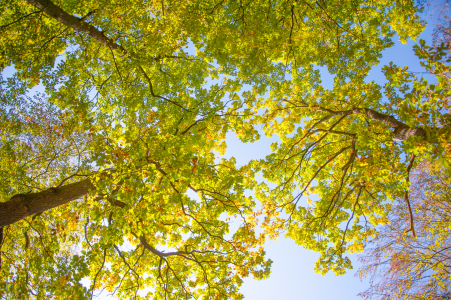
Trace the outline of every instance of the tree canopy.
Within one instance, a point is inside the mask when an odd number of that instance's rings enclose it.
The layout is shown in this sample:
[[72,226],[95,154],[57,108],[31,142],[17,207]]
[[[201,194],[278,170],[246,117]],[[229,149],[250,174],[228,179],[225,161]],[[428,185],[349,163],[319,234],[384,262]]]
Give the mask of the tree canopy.
[[[390,83],[384,86],[364,80],[372,66],[378,64],[382,50],[392,46],[395,33],[403,41],[416,38],[424,27],[417,14],[419,8],[411,1],[150,1],[68,1],[30,0],[0,2],[1,123],[0,204],[1,275],[0,288],[5,299],[51,298],[91,298],[104,289],[118,298],[189,299],[242,299],[238,290],[243,277],[267,278],[272,261],[265,257],[264,236],[275,237],[283,230],[300,245],[322,253],[316,271],[342,273],[351,266],[344,253],[360,251],[365,240],[377,234],[377,225],[385,223],[390,211],[390,200],[407,194],[409,166],[424,158],[435,158],[446,164],[443,153],[449,143],[449,83],[446,47],[430,48],[423,43],[415,51],[438,81],[432,85],[393,63],[383,69]],[[280,137],[267,158],[238,167],[234,158],[224,159],[226,133],[233,132],[245,143],[259,139],[261,126],[265,135]],[[319,67],[325,67],[336,77],[333,90],[322,88]],[[308,207],[303,201],[308,192],[319,198]],[[261,174],[266,181],[256,180]]]

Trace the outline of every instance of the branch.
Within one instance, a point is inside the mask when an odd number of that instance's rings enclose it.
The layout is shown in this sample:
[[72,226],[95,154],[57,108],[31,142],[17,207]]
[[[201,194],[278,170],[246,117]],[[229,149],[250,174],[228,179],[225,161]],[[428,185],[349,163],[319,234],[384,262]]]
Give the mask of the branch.
[[16,20],[8,24],[2,25],[1,24],[0,29],[2,29],[14,24],[21,21],[22,19],[27,18],[27,17],[37,13],[41,13],[43,11],[39,10],[41,11],[36,11],[23,16]]
[[81,181],[62,186],[58,188],[50,188],[37,193],[19,194],[12,197],[9,201],[0,203],[0,227],[15,223],[29,216],[40,213],[88,195],[91,190],[96,190],[90,179],[86,179]]
[[[173,255],[187,255],[191,253],[189,253],[184,251],[170,252],[167,253],[161,252],[156,249],[149,244],[144,236],[140,236],[139,239],[142,245],[147,249],[154,254],[158,255],[160,258],[167,257]],[[137,237],[137,235],[133,233],[134,236]]]
[[91,288],[91,300],[92,300],[94,291],[95,289],[96,281],[99,274],[103,268],[105,263],[107,251],[107,248],[104,248],[104,251],[103,260],[102,264],[100,268],[97,272],[94,278],[92,287]]
[[334,111],[326,108],[320,107],[311,107],[319,110],[327,112],[332,115],[337,116],[348,116],[354,114],[363,114],[372,119],[383,123],[389,126],[394,129],[394,134],[392,138],[395,141],[400,141],[405,140],[412,136],[418,136],[425,139],[427,135],[425,130],[421,128],[413,128],[406,124],[397,120],[392,116],[380,113],[372,109],[366,108],[355,108],[351,110],[341,111]]
[[[408,210],[409,210],[410,222],[410,229],[406,232],[412,231],[412,235],[415,237],[416,237],[416,233],[414,227],[413,215],[412,211],[411,206],[408,195],[409,191],[407,189],[405,192],[404,198],[407,204]],[[409,175],[415,158],[415,155],[413,154],[410,161],[408,166],[407,167],[407,173],[406,182],[409,183],[410,183]]]
[[[329,113],[332,116],[347,116],[355,114],[363,114],[372,119],[380,122],[385,124],[394,129],[394,134],[392,138],[395,141],[399,141],[406,140],[412,136],[416,136],[420,137],[424,140],[426,140],[427,134],[425,130],[421,128],[413,128],[406,124],[395,119],[393,116],[380,113],[375,110],[367,108],[354,108],[349,110],[337,111],[332,110],[324,107],[318,106],[310,106],[306,103],[302,103],[302,106],[298,105],[294,105],[294,107],[305,108],[310,108]],[[285,100],[283,101],[293,104],[289,101]]]
[[142,67],[143,66],[139,66],[140,71],[142,72],[147,81],[149,85],[149,89],[151,94],[154,98],[159,98],[165,101],[175,105],[186,111],[190,112],[190,110],[189,110],[178,103],[162,96],[155,94],[153,90],[153,86],[150,78]]
[[58,6],[53,3],[49,0],[25,0],[30,4],[34,6],[42,11],[59,22],[75,30],[75,31],[82,32],[87,34],[96,40],[101,44],[111,49],[115,50],[119,50],[125,52],[124,48],[111,39],[107,37],[103,33],[93,26],[83,21],[84,18],[78,18],[74,16],[69,14]]

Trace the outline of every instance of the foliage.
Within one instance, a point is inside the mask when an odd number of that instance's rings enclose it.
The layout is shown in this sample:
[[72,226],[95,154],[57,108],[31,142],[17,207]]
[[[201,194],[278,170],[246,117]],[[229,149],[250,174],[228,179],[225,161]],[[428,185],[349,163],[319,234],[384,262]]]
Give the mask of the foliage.
[[[436,153],[439,158],[447,135],[434,124],[447,128],[449,120],[439,112],[442,99],[449,96],[448,87],[430,89],[426,81],[415,81],[417,93],[406,94],[405,82],[414,78],[405,70],[392,65],[384,70],[391,83],[384,89],[389,101],[382,101],[381,86],[363,80],[371,67],[378,63],[382,50],[393,44],[392,37],[397,33],[403,41],[417,36],[423,28],[413,2],[373,1],[219,1],[68,1],[28,0],[23,2],[4,0],[0,6],[0,67],[15,73],[1,81],[1,164],[0,207],[13,201],[54,194],[88,179],[91,189],[81,198],[40,212],[2,228],[0,288],[4,298],[90,298],[102,289],[119,298],[188,299],[241,299],[238,289],[244,277],[267,278],[271,264],[262,247],[266,235],[274,238],[281,229],[288,228],[290,236],[309,249],[322,252],[320,271],[332,269],[339,273],[351,265],[343,256],[345,249],[359,250],[364,239],[375,235],[374,227],[386,219],[390,208],[384,197],[395,198],[406,190],[403,153]],[[231,130],[247,143],[257,139],[260,124],[268,135],[277,134],[281,141],[266,160],[239,167],[234,160],[217,157],[226,150],[225,135]],[[334,90],[326,90],[320,84],[318,66],[324,66],[337,77]],[[244,193],[253,189],[265,209],[264,234],[257,234],[258,215],[255,200]],[[308,189],[320,196],[314,208],[295,207],[301,196]],[[355,218],[370,217],[366,225],[340,230],[341,223]],[[406,112],[413,107],[432,116],[416,120]],[[278,187],[273,189],[255,180],[259,171]],[[428,63],[441,74],[447,73],[445,64]],[[288,221],[277,216],[279,208],[289,213]],[[423,104],[424,93],[431,93],[431,105]],[[407,139],[403,144],[391,141],[394,136]],[[31,96],[36,88],[44,89],[46,93]],[[435,54],[423,47],[425,58]],[[297,186],[305,190],[293,198]],[[414,128],[420,124],[427,129]]]

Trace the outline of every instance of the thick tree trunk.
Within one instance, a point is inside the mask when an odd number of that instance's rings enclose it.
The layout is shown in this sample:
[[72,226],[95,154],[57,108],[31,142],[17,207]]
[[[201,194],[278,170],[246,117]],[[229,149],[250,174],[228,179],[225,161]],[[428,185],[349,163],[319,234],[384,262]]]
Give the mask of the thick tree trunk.
[[49,0],[25,0],[30,4],[34,6],[61,23],[75,30],[75,31],[82,32],[87,34],[96,40],[101,44],[108,47],[113,50],[120,50],[125,52],[122,46],[118,45],[115,41],[105,36],[103,32],[100,31],[96,28],[88,23],[84,22],[83,19],[78,18],[69,14],[58,6],[53,3]]
[[2,227],[19,221],[29,216],[40,213],[83,197],[89,194],[89,192],[95,189],[89,178],[81,181],[63,186],[58,188],[51,188],[37,193],[19,194],[12,197],[9,201],[0,203],[0,227]]

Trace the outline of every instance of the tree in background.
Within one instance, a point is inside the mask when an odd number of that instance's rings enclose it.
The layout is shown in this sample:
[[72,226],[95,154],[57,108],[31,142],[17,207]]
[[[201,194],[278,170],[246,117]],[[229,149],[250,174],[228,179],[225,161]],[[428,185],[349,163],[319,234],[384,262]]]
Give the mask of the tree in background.
[[411,176],[410,202],[415,222],[416,238],[409,233],[410,227],[408,220],[410,213],[403,199],[399,199],[394,206],[389,217],[389,224],[381,228],[378,237],[370,242],[360,259],[364,265],[358,272],[360,277],[370,277],[370,289],[360,294],[366,299],[417,299],[451,299],[450,281],[451,263],[451,198],[449,169],[445,169],[441,164],[429,161],[422,161]]
[[450,44],[451,33],[450,24],[451,19],[449,14],[451,9],[449,0],[441,0],[435,1],[425,0],[421,0],[417,3],[423,7],[423,13],[427,14],[432,19],[433,33],[432,38],[434,46],[438,46],[443,42],[447,44]]

